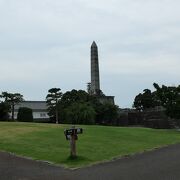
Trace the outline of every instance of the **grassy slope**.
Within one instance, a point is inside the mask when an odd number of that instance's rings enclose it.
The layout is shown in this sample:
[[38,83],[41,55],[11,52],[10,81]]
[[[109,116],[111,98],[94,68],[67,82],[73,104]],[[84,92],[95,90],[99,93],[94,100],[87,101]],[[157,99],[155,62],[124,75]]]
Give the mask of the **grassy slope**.
[[65,128],[70,127],[66,125],[38,124],[28,123],[6,123],[0,122],[0,150],[12,152],[21,155],[31,157],[34,159],[44,160],[70,167],[77,167],[86,165],[101,161],[108,160],[112,159],[112,158],[143,151],[166,145],[180,142],[180,133],[176,131],[170,130],[158,130],[142,128],[124,128],[114,127],[92,126],[81,126],[84,130],[84,134],[79,135],[79,139],[77,142],[78,159],[74,160],[69,159],[69,142],[65,140],[63,132]]

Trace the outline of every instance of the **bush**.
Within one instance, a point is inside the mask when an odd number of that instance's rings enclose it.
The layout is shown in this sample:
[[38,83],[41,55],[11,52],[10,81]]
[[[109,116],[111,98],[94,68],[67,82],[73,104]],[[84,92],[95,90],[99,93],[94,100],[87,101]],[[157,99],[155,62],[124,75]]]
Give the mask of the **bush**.
[[10,108],[8,104],[4,102],[1,102],[0,105],[0,120],[3,121],[7,121],[9,118],[9,110]]
[[19,107],[17,118],[18,121],[25,122],[32,122],[33,120],[32,109],[25,107],[21,107],[20,109]]

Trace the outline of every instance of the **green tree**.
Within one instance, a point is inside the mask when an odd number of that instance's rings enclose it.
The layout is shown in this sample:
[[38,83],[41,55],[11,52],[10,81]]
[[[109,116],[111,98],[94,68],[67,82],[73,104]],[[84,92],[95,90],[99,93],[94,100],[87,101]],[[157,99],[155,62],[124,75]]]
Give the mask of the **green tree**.
[[161,106],[162,106],[166,109],[166,113],[169,117],[173,118],[180,119],[180,86],[177,87],[173,86],[168,86],[162,85],[162,87],[161,87],[157,84],[155,83],[153,84],[156,90],[156,96],[158,100],[159,101]]
[[63,95],[60,102],[63,107],[66,107],[74,103],[81,102],[89,102],[94,103],[96,100],[96,98],[90,95],[86,92],[82,90],[77,90],[73,89],[72,91],[68,91],[65,93]]
[[61,109],[61,113],[62,121],[65,123],[71,123],[90,124],[95,123],[100,124],[102,124],[103,120],[106,124],[113,124],[113,123],[118,116],[118,107],[114,105],[110,104],[102,104],[98,99],[98,97],[90,95],[86,92],[82,90],[75,90],[73,89],[72,91],[68,91],[65,93],[63,95],[60,102]]
[[22,95],[19,93],[14,93],[2,92],[1,96],[0,97],[3,98],[4,98],[5,102],[10,105],[12,114],[11,119],[14,120],[14,108],[16,104],[18,104],[23,101],[23,95]]
[[[68,91],[65,93],[63,95],[60,101],[59,105],[60,107],[61,119],[63,123],[77,122],[81,123],[81,117],[85,116],[89,117],[89,121],[88,118],[84,118],[87,122],[84,121],[84,124],[90,123],[87,121],[94,122],[95,120],[96,116],[96,108],[99,103],[97,101],[96,97],[94,97],[90,95],[86,92],[82,90],[77,90],[73,89],[72,91]],[[89,115],[89,112],[92,112],[92,116]],[[81,111],[83,112],[79,112],[79,116],[77,111]],[[73,114],[74,112],[75,116],[73,117],[72,113]],[[72,121],[70,118],[71,116],[73,119]],[[79,120],[77,119],[76,118],[76,117],[80,119]],[[94,120],[91,119],[93,118]],[[95,114],[94,112],[95,110]]]
[[60,88],[52,88],[48,90],[48,95],[46,97],[46,101],[48,108],[49,113],[48,113],[51,118],[55,118],[56,124],[60,123],[59,122],[59,119],[58,106],[60,100],[62,96],[62,93]]
[[134,107],[138,110],[140,111],[150,108],[152,108],[158,105],[158,101],[157,100],[154,91],[152,94],[151,90],[147,89],[145,89],[144,88],[143,93],[139,93],[135,98],[134,100],[133,107]]

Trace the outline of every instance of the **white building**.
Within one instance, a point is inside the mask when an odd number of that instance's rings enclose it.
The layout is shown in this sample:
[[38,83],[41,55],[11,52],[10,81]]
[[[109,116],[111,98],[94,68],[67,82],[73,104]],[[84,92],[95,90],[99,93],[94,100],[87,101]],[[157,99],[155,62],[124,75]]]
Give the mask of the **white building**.
[[20,107],[26,107],[32,109],[33,114],[33,118],[34,120],[39,122],[41,121],[45,122],[43,121],[49,121],[49,117],[47,109],[46,101],[24,101],[20,103],[16,105],[15,104],[14,119],[18,119],[17,118],[18,111]]

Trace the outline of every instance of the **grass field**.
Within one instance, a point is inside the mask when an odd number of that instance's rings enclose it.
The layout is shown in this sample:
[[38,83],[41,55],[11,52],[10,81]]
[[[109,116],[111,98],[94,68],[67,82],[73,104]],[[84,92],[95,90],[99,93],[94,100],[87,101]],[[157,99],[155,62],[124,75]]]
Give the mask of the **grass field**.
[[80,135],[77,144],[77,148],[78,158],[74,160],[69,158],[69,141],[66,140],[63,133],[64,129],[70,127],[69,125],[42,124],[28,123],[1,122],[0,123],[0,151],[6,151],[14,153],[20,155],[33,158],[32,159],[48,161],[68,167],[74,168],[109,160],[120,157],[121,156],[128,155],[159,147],[164,146],[169,144],[180,143],[180,132],[172,130],[159,130],[143,128],[124,128],[116,127],[94,126],[78,126],[84,128],[84,133]]

